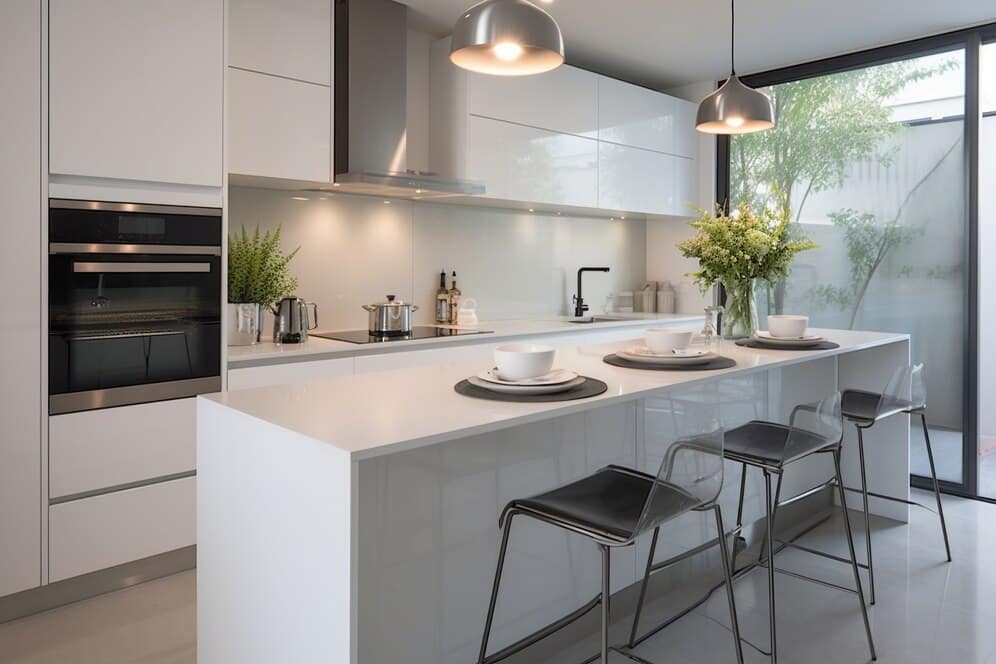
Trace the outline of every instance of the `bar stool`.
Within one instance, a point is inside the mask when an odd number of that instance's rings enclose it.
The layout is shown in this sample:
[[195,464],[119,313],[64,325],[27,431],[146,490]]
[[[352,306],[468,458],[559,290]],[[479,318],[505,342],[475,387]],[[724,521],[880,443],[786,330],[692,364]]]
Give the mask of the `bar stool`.
[[[610,650],[638,662],[647,662],[624,648],[609,645],[608,638],[610,619],[610,562],[612,549],[633,545],[637,537],[653,529],[655,545],[661,526],[666,522],[691,511],[714,512],[735,646],[737,663],[744,664],[732,586],[732,572],[721,512],[717,501],[723,482],[723,432],[714,417],[703,421],[690,413],[680,419],[682,434],[668,443],[656,476],[619,466],[608,466],[586,477],[530,498],[511,500],[498,519],[502,534],[497,565],[477,664],[496,662],[558,631],[597,606],[601,605],[600,663],[607,664]],[[588,538],[599,545],[602,561],[601,591],[594,600],[565,617],[489,657],[487,650],[513,517],[526,516]]]
[[[877,659],[862,587],[841,477],[840,461],[843,427],[840,393],[836,394],[818,403],[798,405],[792,412],[789,426],[755,420],[727,432],[724,451],[725,458],[742,464],[737,523],[737,531],[742,528],[743,509],[747,467],[757,468],[763,473],[766,499],[766,534],[758,564],[768,569],[770,660],[772,664],[777,663],[777,647],[775,605],[775,573],[779,572],[857,595],[864,623],[871,659]],[[852,567],[856,590],[778,568],[774,565],[775,545],[775,520],[778,508],[802,499],[832,485],[838,486],[850,559],[838,558],[800,546],[796,548],[849,563]],[[782,479],[786,466],[815,454],[832,454],[835,471],[834,478],[796,496],[780,502]],[[778,478],[777,489],[772,496],[772,475]]]
[[857,431],[861,490],[849,487],[845,489],[862,495],[864,516],[866,552],[866,564],[860,566],[868,570],[871,604],[875,604],[875,588],[871,533],[869,515],[869,496],[917,507],[931,511],[929,507],[915,501],[869,492],[867,486],[863,433],[877,422],[898,414],[920,415],[939,519],[946,549],[947,561],[951,563],[952,559],[926,417],[926,397],[924,364],[912,366],[902,366],[894,371],[882,393],[859,390],[844,390],[842,397],[842,411],[844,417],[855,425]]

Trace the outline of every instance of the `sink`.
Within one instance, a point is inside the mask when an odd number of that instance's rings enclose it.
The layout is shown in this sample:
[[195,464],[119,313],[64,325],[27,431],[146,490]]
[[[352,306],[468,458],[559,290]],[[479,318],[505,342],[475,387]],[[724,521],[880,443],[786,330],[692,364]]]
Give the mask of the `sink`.
[[567,322],[575,324],[590,324],[600,322],[606,322],[623,321],[628,319],[619,317],[597,316],[591,316],[593,317],[571,319]]

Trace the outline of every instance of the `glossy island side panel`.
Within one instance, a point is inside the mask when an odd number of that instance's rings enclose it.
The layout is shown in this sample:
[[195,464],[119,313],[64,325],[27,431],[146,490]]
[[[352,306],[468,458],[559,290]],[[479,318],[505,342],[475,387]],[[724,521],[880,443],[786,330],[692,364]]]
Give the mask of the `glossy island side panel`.
[[[451,377],[467,366],[424,367],[243,393],[267,396],[270,409],[245,412],[199,398],[198,629],[202,661],[270,662],[279,644],[293,642],[294,654],[303,660],[378,664],[387,661],[440,664],[474,661],[484,619],[499,537],[497,515],[508,500],[547,490],[614,462],[653,472],[661,457],[654,450],[674,433],[677,401],[693,401],[715,409],[725,429],[759,418],[786,421],[794,405],[824,397],[835,389],[876,382],[880,374],[908,361],[908,337],[852,333],[850,349],[797,355],[775,351],[738,355],[740,370],[669,381],[655,372],[627,372],[629,384],[609,372],[604,376],[617,396],[528,414],[536,406],[465,400],[450,408]],[[593,598],[598,581],[598,552],[592,543],[522,518],[515,521],[493,632],[492,649],[511,643]],[[361,432],[368,444],[389,435],[396,421],[415,437],[434,427],[414,421],[389,387],[406,376],[422,379],[421,418],[455,430],[409,445],[389,445],[370,455],[349,450]],[[667,525],[656,557],[661,560],[702,544],[714,535],[704,515],[689,514]],[[908,479],[908,439],[887,437],[878,442],[895,463],[878,465],[870,477],[872,491],[888,490]],[[325,404],[324,416],[336,420],[335,430],[273,425],[275,410],[293,410],[306,395]],[[813,457],[792,466],[786,474],[782,496],[793,495],[827,480],[832,467],[827,458]],[[649,543],[643,540],[613,556],[613,591],[631,590]],[[369,384],[381,386],[384,408],[362,407],[362,419],[350,419],[331,385],[351,385],[354,398]],[[763,514],[763,482],[759,472],[748,473],[745,497],[745,535],[753,542]],[[584,660],[593,642],[581,637],[575,644],[551,639],[529,662]],[[727,463],[721,505],[729,522],[736,513],[740,467]],[[443,400],[448,415],[427,407],[430,398]],[[705,557],[693,569],[711,569],[716,560]],[[844,476],[848,485],[858,482],[851,468]],[[500,417],[507,408],[517,416]]]

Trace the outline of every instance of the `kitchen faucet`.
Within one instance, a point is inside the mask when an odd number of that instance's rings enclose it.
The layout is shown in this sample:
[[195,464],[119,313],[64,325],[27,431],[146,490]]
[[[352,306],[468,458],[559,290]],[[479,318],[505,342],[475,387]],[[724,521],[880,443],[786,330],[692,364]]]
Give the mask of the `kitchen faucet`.
[[582,295],[582,276],[584,272],[610,272],[610,267],[582,267],[578,270],[577,277],[577,291],[573,298],[575,304],[574,317],[584,317],[585,313],[589,310],[589,306],[585,304]]

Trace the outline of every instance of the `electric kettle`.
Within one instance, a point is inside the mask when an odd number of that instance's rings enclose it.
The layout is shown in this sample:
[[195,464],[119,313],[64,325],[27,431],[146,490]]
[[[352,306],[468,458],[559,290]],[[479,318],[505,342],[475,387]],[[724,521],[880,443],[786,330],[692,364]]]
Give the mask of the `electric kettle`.
[[[290,343],[302,343],[308,340],[308,331],[318,328],[318,308],[316,303],[308,303],[301,298],[293,297],[288,297],[283,299],[273,308],[274,320],[273,342],[277,344]],[[314,325],[309,324],[308,306],[314,308]]]

